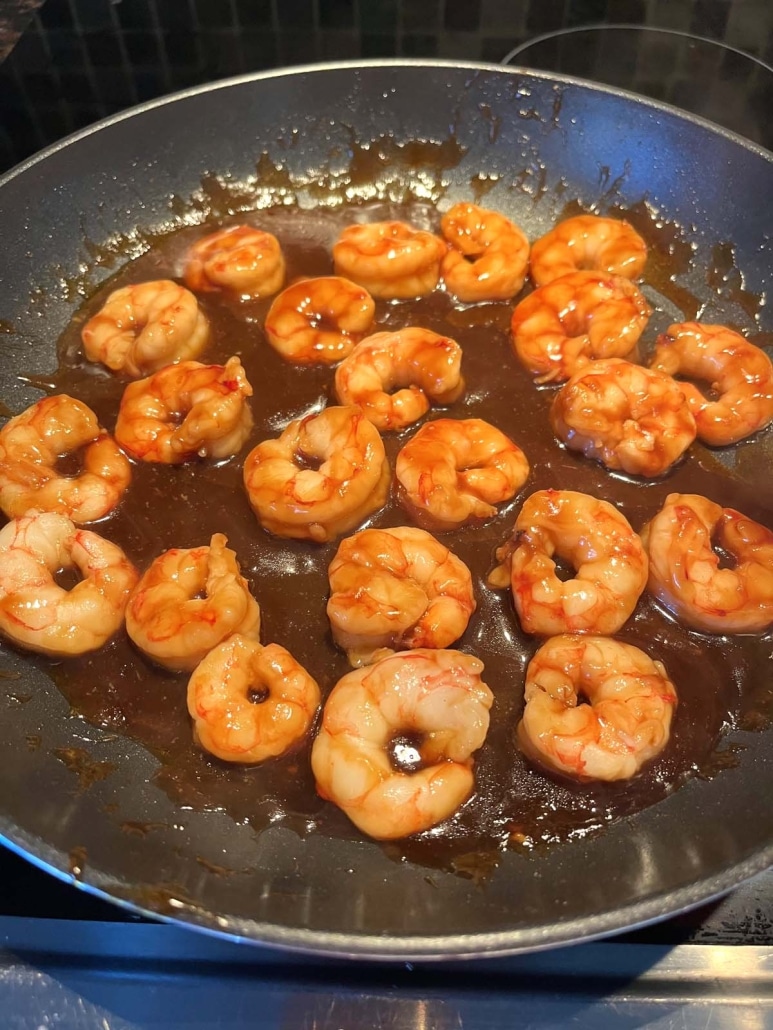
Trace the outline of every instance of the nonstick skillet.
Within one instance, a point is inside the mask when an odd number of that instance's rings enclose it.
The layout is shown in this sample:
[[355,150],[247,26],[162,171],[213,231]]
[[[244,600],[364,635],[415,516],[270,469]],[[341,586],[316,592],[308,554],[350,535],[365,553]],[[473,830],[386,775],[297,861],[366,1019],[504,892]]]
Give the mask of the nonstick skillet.
[[[682,227],[696,249],[669,296],[705,294],[721,299],[728,319],[762,333],[772,328],[763,302],[773,276],[773,158],[749,143],[670,108],[579,81],[503,68],[442,62],[393,61],[310,67],[250,76],[187,91],[102,122],[33,158],[1,180],[0,398],[11,413],[41,396],[29,379],[55,369],[57,340],[81,301],[153,232],[202,217],[202,212],[290,201],[310,206],[346,195],[448,202],[477,195],[482,203],[517,215],[531,237],[552,226],[570,201],[603,210],[645,207],[654,221]],[[158,760],[135,740],[91,726],[70,709],[43,666],[6,647],[0,661],[0,832],[8,845],[45,869],[122,905],[222,934],[321,953],[380,958],[483,956],[538,949],[604,935],[665,917],[717,896],[769,865],[773,855],[771,731],[730,729],[720,742],[729,767],[709,777],[693,777],[660,802],[593,835],[527,854],[504,851],[484,878],[393,859],[387,848],[361,839],[298,834],[279,823],[256,833],[224,812],[181,809],[154,781]],[[724,457],[748,483],[767,475],[770,448],[762,437],[752,458]],[[771,691],[765,674],[758,674],[759,724]],[[732,258],[721,276],[716,270],[716,248]]]

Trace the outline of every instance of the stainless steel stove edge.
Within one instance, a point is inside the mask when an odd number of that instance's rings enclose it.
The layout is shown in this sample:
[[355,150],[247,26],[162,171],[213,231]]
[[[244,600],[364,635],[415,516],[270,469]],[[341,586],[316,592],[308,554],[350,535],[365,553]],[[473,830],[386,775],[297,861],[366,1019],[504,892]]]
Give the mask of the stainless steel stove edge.
[[297,955],[258,946],[232,943],[168,925],[0,917],[0,1009],[3,1025],[24,1030],[54,1025],[80,1030],[142,1030],[147,1027],[268,1027],[280,1030],[359,1030],[368,1026],[396,1030],[498,1030],[506,1027],[651,1028],[759,1030],[773,1025],[773,947],[751,945],[641,944],[608,941],[502,959],[432,964],[350,962]]

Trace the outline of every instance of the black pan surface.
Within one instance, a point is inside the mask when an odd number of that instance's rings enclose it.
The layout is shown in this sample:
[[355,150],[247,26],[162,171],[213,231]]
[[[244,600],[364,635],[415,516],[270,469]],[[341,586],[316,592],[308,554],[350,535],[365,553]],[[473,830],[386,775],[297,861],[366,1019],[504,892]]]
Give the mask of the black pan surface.
[[[397,61],[299,69],[218,83],[146,105],[79,134],[31,160],[1,181],[0,396],[9,411],[18,411],[40,395],[18,375],[50,372],[56,365],[56,340],[87,293],[114,272],[121,259],[108,242],[119,238],[124,258],[145,231],[202,218],[215,204],[227,211],[245,182],[254,206],[284,197],[308,206],[350,192],[366,197],[376,181],[381,197],[449,203],[478,192],[483,204],[514,214],[532,238],[551,226],[570,200],[604,209],[646,204],[663,222],[688,230],[695,254],[677,284],[700,294],[709,268],[726,316],[758,333],[773,328],[763,302],[773,275],[773,158],[725,132],[656,104],[577,81],[487,66]],[[8,647],[0,659],[0,832],[9,846],[55,874],[127,906],[225,935],[329,954],[384,958],[485,956],[544,948],[630,928],[704,902],[768,866],[773,858],[773,800],[770,732],[731,731],[722,743],[737,759],[715,776],[692,779],[660,803],[610,826],[602,833],[529,854],[504,852],[484,881],[391,858],[387,850],[367,841],[298,834],[279,823],[258,833],[222,812],[182,810],[154,782],[157,760],[133,740],[93,727],[71,710],[45,671]],[[392,148],[375,176],[368,143],[386,139]],[[718,245],[733,257],[717,287]]]

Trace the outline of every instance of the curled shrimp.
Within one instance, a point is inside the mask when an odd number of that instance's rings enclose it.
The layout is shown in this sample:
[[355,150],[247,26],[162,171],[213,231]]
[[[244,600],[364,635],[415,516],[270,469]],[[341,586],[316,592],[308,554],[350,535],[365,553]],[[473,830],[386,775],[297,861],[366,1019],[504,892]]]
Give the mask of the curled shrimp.
[[335,374],[335,393],[341,403],[358,405],[370,421],[381,431],[401,429],[422,417],[432,405],[450,405],[462,395],[465,385],[461,373],[462,350],[456,341],[423,328],[409,327],[393,332],[379,332],[363,340],[339,366]]
[[[469,797],[474,790],[473,754],[485,741],[493,695],[481,678],[483,663],[477,658],[452,650],[417,650],[396,654],[345,675],[333,689],[325,704],[321,727],[313,745],[311,759],[319,795],[337,805],[359,829],[375,839],[395,839],[419,833],[450,817]],[[389,748],[399,736],[420,737],[416,748],[408,748],[421,763],[413,772],[396,771],[390,760]]]
[[133,643],[146,655],[158,664],[176,671],[190,671],[215,647],[234,632],[257,640],[260,628],[260,611],[246,581],[241,575],[235,553],[226,546],[227,538],[222,534],[213,534],[210,545],[187,549],[173,548],[156,558],[137,584],[126,609],[126,629]]
[[197,358],[209,341],[210,331],[208,320],[200,309],[196,298],[190,291],[170,280],[157,280],[121,288],[111,293],[100,311],[87,322],[82,331],[83,349],[88,360],[101,363],[113,371],[137,377],[156,371],[170,363]]
[[652,309],[636,286],[624,277],[578,270],[538,288],[515,307],[511,322],[513,345],[519,360],[535,376],[536,383],[563,382],[594,359],[627,356],[634,350]]
[[[65,657],[80,655],[98,649],[122,626],[128,597],[138,578],[137,571],[119,547],[93,532],[80,528],[64,515],[51,512],[32,512],[7,522],[0,534],[0,632],[14,643],[26,649],[52,656]],[[55,582],[56,572],[74,568],[82,578],[68,591]]]
[[529,257],[529,245],[527,237],[514,223],[502,215],[469,203],[457,203],[441,218],[441,231],[450,248],[442,259],[441,273],[448,291],[461,301],[467,303],[482,301],[509,300],[522,289],[527,270]]
[[252,428],[252,413],[246,401],[253,392],[238,357],[230,357],[225,365],[205,365],[191,361],[168,366],[151,376],[128,384],[122,398],[115,430],[116,440],[132,457],[143,461],[170,464],[181,463],[197,457],[225,458],[238,452]]
[[476,606],[469,569],[463,562],[427,532],[409,526],[384,529],[367,529],[343,540],[329,567],[330,597],[326,608],[335,642],[346,651],[353,666],[373,662],[383,649],[446,648],[462,635]]
[[647,245],[640,235],[625,220],[589,215],[580,215],[562,221],[532,245],[530,265],[531,276],[537,286],[542,286],[566,274],[580,270],[589,270],[617,275],[630,279],[637,279],[643,271],[647,257]]
[[687,404],[681,384],[665,373],[644,368],[621,359],[606,359],[592,362],[569,379],[555,395],[550,412],[550,420],[556,434],[569,448],[599,461],[608,468],[639,476],[656,477],[667,471],[685,453],[696,437],[696,424]]
[[523,717],[517,729],[521,750],[535,761],[561,773],[582,780],[615,781],[632,778],[644,764],[662,752],[669,739],[673,714],[677,703],[677,694],[663,664],[634,646],[601,636],[562,635],[551,638],[539,649],[527,668]]
[[743,439],[768,425],[773,419],[773,365],[765,352],[737,333],[723,326],[690,322],[671,325],[657,340],[652,367],[673,376],[682,375],[705,381],[717,396],[716,400],[708,400],[697,386],[690,382],[680,383],[697,426],[698,438],[712,446],[723,446]]
[[529,464],[522,450],[497,428],[480,419],[438,419],[427,423],[403,446],[396,459],[396,475],[401,503],[421,526],[434,532],[453,530],[469,522],[491,518],[497,513],[496,505],[511,499],[524,484],[529,474]]
[[[648,564],[643,545],[625,517],[611,504],[586,494],[572,491],[541,490],[527,498],[517,518],[511,540],[497,551],[499,566],[489,577],[490,586],[501,587],[510,585],[518,617],[524,632],[547,636],[568,632],[612,634],[618,631],[632,613],[647,582]],[[574,568],[575,576],[565,582],[558,577],[554,558],[562,559]]]
[[[95,414],[80,401],[63,394],[42,399],[9,421],[0,431],[0,506],[8,517],[17,517],[32,509],[61,513],[77,524],[92,522],[104,517],[118,504],[131,479],[130,464],[110,435],[100,428]],[[61,475],[56,468],[57,459],[75,452],[83,447],[83,472],[73,476]]]
[[236,633],[212,649],[196,667],[188,683],[187,694],[188,711],[194,721],[194,737],[201,747],[223,761],[243,763],[258,763],[285,753],[303,738],[309,730],[320,703],[320,691],[317,683],[286,649],[277,644],[262,646],[255,639]]
[[354,347],[371,329],[376,305],[367,290],[348,279],[336,276],[301,279],[288,287],[275,298],[266,317],[264,328],[269,343],[286,360],[295,364],[334,364],[346,357]]
[[327,542],[359,524],[385,503],[389,491],[390,471],[383,443],[377,431],[357,407],[328,407],[289,424],[278,438],[261,442],[247,456],[244,466],[244,481],[249,501],[262,526],[276,536]]
[[376,298],[391,299],[408,299],[423,296],[435,289],[440,277],[441,262],[446,252],[446,244],[439,237],[400,221],[384,221],[373,223],[352,225],[344,229],[333,247],[333,256],[336,273],[342,275],[363,286]]
[[[663,507],[643,529],[641,536],[649,556],[649,591],[682,622],[692,628],[706,632],[736,634],[765,632],[773,623],[773,532],[734,509],[724,508],[700,494],[669,494]],[[731,557],[734,566],[721,568],[722,552]]]
[[186,257],[183,277],[187,287],[196,292],[228,291],[236,294],[243,300],[270,296],[282,287],[285,276],[285,262],[278,240],[270,233],[251,226],[238,225],[219,230],[203,237],[191,247]]

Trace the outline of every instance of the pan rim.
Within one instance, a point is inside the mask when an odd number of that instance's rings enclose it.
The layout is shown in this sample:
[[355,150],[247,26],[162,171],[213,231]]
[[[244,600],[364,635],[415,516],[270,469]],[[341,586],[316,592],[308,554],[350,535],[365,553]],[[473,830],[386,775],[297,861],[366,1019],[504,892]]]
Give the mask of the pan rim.
[[[236,917],[227,919],[230,929],[222,925],[223,917],[201,906],[193,908],[184,905],[174,914],[157,911],[89,880],[90,870],[87,866],[82,879],[41,856],[48,844],[33,850],[34,842],[15,839],[26,835],[11,832],[6,826],[0,826],[0,843],[39,869],[91,896],[107,902],[131,913],[165,924],[185,927],[215,938],[257,947],[270,946],[294,954],[358,961],[408,961],[439,962],[451,960],[470,961],[507,957],[578,945],[638,930],[715,901],[773,865],[773,843],[757,854],[727,868],[707,881],[700,881],[701,886],[711,885],[708,894],[701,889],[696,896],[696,884],[659,892],[642,901],[636,901],[605,913],[597,913],[564,922],[555,922],[546,927],[513,928],[494,932],[429,935],[366,934],[358,935],[336,931],[309,930]],[[664,900],[668,899],[664,916]]]
[[640,94],[579,77],[513,65],[435,58],[371,58],[365,59],[312,63],[241,74],[190,87],[148,100],[108,116],[68,135],[30,156],[0,176],[0,189],[15,178],[60,151],[104,129],[156,109],[189,98],[249,83],[314,73],[375,68],[443,68],[493,72],[507,76],[524,76],[531,79],[559,83],[633,101],[642,106],[661,111],[701,126],[773,163],[773,152],[738,134],[702,117],[675,106]]

